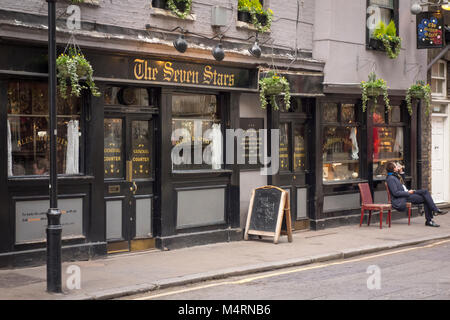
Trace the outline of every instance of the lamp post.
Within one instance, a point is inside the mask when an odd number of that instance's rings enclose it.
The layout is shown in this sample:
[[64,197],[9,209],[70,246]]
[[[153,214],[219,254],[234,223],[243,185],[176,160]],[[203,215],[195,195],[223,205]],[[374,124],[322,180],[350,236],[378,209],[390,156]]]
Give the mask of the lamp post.
[[57,127],[56,90],[56,4],[57,0],[46,0],[48,3],[48,68],[49,90],[49,116],[50,128],[49,132],[50,142],[50,174],[49,185],[50,207],[47,213],[48,224],[46,229],[47,239],[47,291],[53,293],[62,293],[61,258],[61,241],[62,227],[60,223],[61,211],[57,209],[58,205],[57,194],[58,196],[57,181]]

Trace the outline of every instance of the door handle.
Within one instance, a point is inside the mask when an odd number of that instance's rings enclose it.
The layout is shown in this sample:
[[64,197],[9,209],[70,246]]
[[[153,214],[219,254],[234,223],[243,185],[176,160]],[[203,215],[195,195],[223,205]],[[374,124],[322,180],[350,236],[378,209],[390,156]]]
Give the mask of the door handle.
[[132,194],[136,194],[136,193],[138,189],[138,187],[135,181],[133,181],[132,184],[133,184],[131,188],[130,186],[130,191],[134,193]]

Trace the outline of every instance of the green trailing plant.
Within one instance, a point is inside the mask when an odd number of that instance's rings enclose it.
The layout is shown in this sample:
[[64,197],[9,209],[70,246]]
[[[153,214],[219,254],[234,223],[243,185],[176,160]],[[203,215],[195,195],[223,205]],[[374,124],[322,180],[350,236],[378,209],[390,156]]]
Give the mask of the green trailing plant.
[[399,56],[401,49],[401,45],[402,41],[400,37],[397,36],[397,30],[394,21],[392,21],[386,26],[381,20],[374,31],[372,37],[382,42],[387,54],[390,59],[395,59]]
[[[58,84],[58,91],[60,96],[64,99],[68,99],[68,82],[70,85],[70,96],[80,97],[82,89],[90,89],[92,94],[93,95],[99,97],[100,93],[95,85],[93,78],[93,69],[91,65],[87,60],[82,53],[80,53],[74,48],[69,49],[69,54],[64,53],[59,56],[56,61]],[[86,85],[80,83],[80,79],[86,76]]]
[[[259,12],[254,12],[256,11],[251,12],[251,17],[252,23],[258,31],[258,32],[263,33],[269,31],[271,27],[273,19],[273,12],[270,8],[266,10],[263,10],[263,9]],[[261,21],[266,20],[263,22]]]
[[249,12],[251,16],[251,22],[260,33],[266,32],[270,29],[273,19],[273,12],[270,8],[266,10],[264,9],[259,0],[238,0],[238,11]]
[[413,85],[408,88],[406,97],[406,101],[409,114],[412,115],[412,99],[422,99],[425,101],[426,105],[426,115],[428,116],[430,112],[431,100],[431,89],[429,84],[425,84],[425,82],[423,81],[418,81]]
[[[172,12],[178,17],[182,19],[184,19],[190,14],[192,6],[192,0],[167,0],[167,5],[168,9]],[[184,10],[181,10],[182,7],[184,7]]]
[[377,79],[376,74],[373,72],[369,74],[369,81],[362,81],[360,85],[362,92],[362,104],[363,112],[366,112],[367,109],[367,105],[370,100],[374,100],[374,105],[373,110],[377,104],[379,95],[383,95],[384,102],[389,111],[391,109],[390,102],[388,95],[388,88],[385,79]]
[[252,5],[252,1],[250,0],[239,0],[238,3],[238,11],[249,12],[250,12],[251,9],[250,9]]
[[268,104],[267,97],[270,97],[270,101],[273,109],[276,110],[280,110],[276,100],[277,96],[284,93],[284,101],[286,110],[290,109],[290,86],[288,81],[285,77],[277,75],[274,71],[269,71],[267,76],[259,81],[260,90],[260,94],[261,108],[266,109]]

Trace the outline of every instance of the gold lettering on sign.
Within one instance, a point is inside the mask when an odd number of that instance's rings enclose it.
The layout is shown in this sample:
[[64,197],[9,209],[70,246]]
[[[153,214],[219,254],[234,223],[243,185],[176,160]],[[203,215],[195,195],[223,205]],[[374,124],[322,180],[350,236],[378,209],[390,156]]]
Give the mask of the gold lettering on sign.
[[172,67],[173,64],[170,62],[166,62],[164,68],[164,80],[167,81],[171,82],[174,74],[174,69]]
[[144,65],[144,60],[140,59],[135,59],[134,74],[135,78],[138,80],[142,80],[144,77],[144,71],[143,73],[144,68],[143,63]]
[[[202,71],[196,71],[196,67],[189,66],[189,65],[178,67],[172,62],[166,61],[158,61],[153,64],[152,61],[143,59],[134,59],[134,77],[136,80],[163,81],[174,83],[201,84],[225,87],[235,87],[235,74],[225,72],[223,73],[219,72],[210,65],[205,66]],[[158,74],[162,74],[158,80]]]

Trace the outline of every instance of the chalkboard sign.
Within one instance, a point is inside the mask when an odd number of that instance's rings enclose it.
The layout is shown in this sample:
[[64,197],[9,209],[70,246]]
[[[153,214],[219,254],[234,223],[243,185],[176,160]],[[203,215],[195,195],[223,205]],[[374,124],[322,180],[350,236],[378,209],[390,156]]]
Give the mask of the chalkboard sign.
[[274,244],[278,243],[283,223],[283,217],[286,218],[285,222],[286,230],[284,234],[288,235],[289,242],[292,242],[292,231],[288,193],[284,190],[277,187],[267,186],[253,190],[248,214],[245,234],[244,239],[248,241],[248,235],[269,236],[274,238]]

